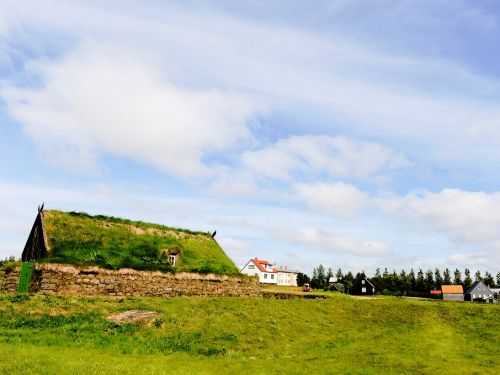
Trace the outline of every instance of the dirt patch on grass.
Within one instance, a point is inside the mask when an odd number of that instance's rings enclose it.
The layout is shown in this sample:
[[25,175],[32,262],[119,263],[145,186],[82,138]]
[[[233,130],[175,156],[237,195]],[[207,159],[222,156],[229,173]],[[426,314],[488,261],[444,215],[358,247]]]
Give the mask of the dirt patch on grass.
[[113,314],[107,317],[108,320],[118,324],[144,323],[147,323],[152,321],[160,316],[160,314],[156,312],[151,311],[135,310],[129,310],[129,311],[118,313]]

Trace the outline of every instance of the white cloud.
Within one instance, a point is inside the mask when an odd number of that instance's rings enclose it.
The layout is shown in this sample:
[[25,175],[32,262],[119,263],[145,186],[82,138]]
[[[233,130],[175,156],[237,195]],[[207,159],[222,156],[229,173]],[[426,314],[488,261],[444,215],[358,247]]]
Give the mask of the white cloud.
[[[500,113],[495,100],[483,99],[499,97],[500,87],[499,81],[473,73],[453,62],[402,56],[390,50],[376,50],[349,38],[344,33],[327,34],[235,17],[209,10],[195,12],[191,9],[167,4],[153,9],[135,8],[130,4],[124,4],[117,13],[90,3],[79,2],[71,5],[61,5],[55,13],[51,7],[39,6],[35,13],[31,4],[14,5],[17,24],[50,29],[89,43],[101,42],[127,52],[111,64],[125,82],[121,85],[115,82],[117,74],[110,71],[110,79],[102,82],[113,84],[121,95],[130,94],[130,84],[145,89],[136,93],[167,98],[178,106],[184,117],[175,121],[222,123],[217,129],[201,130],[202,135],[187,146],[185,138],[180,144],[187,152],[185,165],[199,170],[203,168],[198,161],[212,142],[216,150],[224,149],[246,134],[241,126],[226,128],[228,122],[243,123],[255,110],[255,103],[237,93],[250,92],[272,108],[290,108],[299,103],[301,108],[315,108],[333,124],[374,139],[389,138],[426,153],[421,158],[434,160],[482,160],[487,152],[491,160],[500,160],[499,133]],[[156,81],[147,85],[142,76],[136,83],[137,73],[126,68],[130,59],[139,56],[146,56],[158,63],[171,85],[158,85],[155,74],[144,79]],[[145,153],[140,140],[122,147],[109,147],[106,135],[98,138],[100,145],[119,155],[130,154],[131,148],[139,160],[157,163],[158,146],[154,143]],[[293,161],[282,155],[265,173],[280,177],[287,176],[284,172],[276,173],[281,165],[286,171]],[[372,171],[378,159],[371,165],[367,159],[353,173],[363,175]],[[162,116],[169,111],[154,101],[145,108]],[[125,101],[123,107],[144,108],[146,99],[141,98],[138,103]],[[79,145],[76,149],[91,160],[92,151]],[[328,165],[334,173],[347,173],[341,165]],[[99,54],[113,57],[116,51],[107,47]],[[48,103],[40,103],[40,111],[54,112]],[[77,65],[86,74],[88,58]],[[156,118],[146,117],[142,124],[156,123]],[[172,169],[172,162],[160,162],[160,166]],[[107,94],[110,89],[98,84],[94,89],[104,89]],[[144,112],[131,110],[131,118]],[[259,156],[264,160],[270,156],[266,152]],[[322,127],[323,132],[331,133],[332,129]],[[200,131],[196,125],[187,130]]]
[[25,131],[42,146],[46,154],[68,165],[93,166],[97,157],[102,153],[109,153],[151,164],[176,175],[187,176],[210,174],[209,168],[200,161],[207,153],[231,149],[239,143],[252,140],[246,123],[257,109],[256,103],[243,94],[217,89],[192,89],[175,85],[164,76],[155,64],[139,60],[126,52],[87,45],[56,63],[41,62],[31,66],[33,71],[37,71],[44,80],[42,88],[7,88],[2,93],[11,115],[23,124]]
[[338,183],[325,183],[303,184],[296,184],[295,190],[299,198],[305,202],[310,207],[316,210],[342,216],[352,216],[369,203],[369,199],[368,195],[352,185],[340,182]]
[[320,250],[332,253],[344,253],[356,256],[369,257],[377,257],[386,255],[390,252],[388,246],[384,241],[370,240],[364,240],[342,236],[330,231],[321,230],[313,227],[308,227],[304,228],[300,228],[293,232],[290,232],[290,240],[295,241],[308,246],[319,248]]
[[500,249],[498,245],[500,241],[500,192],[489,193],[481,192],[471,192],[455,189],[445,189],[438,193],[428,192],[417,194],[411,194],[401,198],[392,198],[379,200],[380,206],[387,212],[392,214],[401,215],[414,220],[436,231],[444,232],[454,241],[461,243],[475,243],[487,247]]
[[483,252],[476,252],[467,254],[461,253],[451,254],[447,259],[448,263],[458,266],[466,265],[466,267],[476,269],[486,268],[486,269],[490,268],[495,264],[500,264],[500,257],[490,254]]
[[352,177],[359,178],[368,177],[381,172],[409,166],[410,162],[402,155],[382,145],[374,143],[354,140],[346,137],[316,136],[294,136],[282,139],[271,145],[257,150],[244,153],[242,157],[244,164],[258,174],[263,176],[288,180],[293,172],[304,174],[318,174],[325,173],[331,176],[340,177]]

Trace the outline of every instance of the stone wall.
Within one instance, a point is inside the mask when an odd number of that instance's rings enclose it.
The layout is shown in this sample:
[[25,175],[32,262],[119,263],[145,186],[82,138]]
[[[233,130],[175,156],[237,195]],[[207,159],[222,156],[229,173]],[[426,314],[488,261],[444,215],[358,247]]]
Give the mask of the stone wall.
[[[256,296],[261,294],[259,283],[256,278],[227,276],[223,275],[187,273],[169,273],[138,271],[129,269],[113,270],[108,270],[95,267],[81,268],[68,265],[52,264],[37,264],[35,268],[31,289],[32,293],[94,296],[98,295],[113,296],[159,296],[163,297],[186,296]],[[14,289],[3,289],[10,292],[15,291],[15,282]]]
[[0,292],[13,293],[15,293],[17,289],[17,284],[19,277],[19,268],[14,269],[0,270]]

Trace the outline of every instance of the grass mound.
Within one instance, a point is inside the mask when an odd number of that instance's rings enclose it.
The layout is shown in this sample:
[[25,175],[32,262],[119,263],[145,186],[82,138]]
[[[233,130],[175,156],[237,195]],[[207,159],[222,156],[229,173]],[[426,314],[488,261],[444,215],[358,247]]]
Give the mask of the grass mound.
[[[44,222],[49,248],[49,256],[41,261],[64,263],[80,265],[96,265],[110,269],[131,268],[142,270],[181,271],[226,274],[237,274],[238,270],[219,245],[209,234],[136,221],[99,215],[93,216],[84,213],[66,212],[52,210],[44,212]],[[175,268],[169,263],[168,254],[173,251],[179,253]]]
[[[155,298],[116,299],[39,296],[18,299],[0,296],[0,373],[13,374],[170,374],[438,374],[498,374],[500,370],[500,306],[408,300],[393,298],[358,299],[335,295],[325,300],[281,300],[253,298],[177,298],[168,300]],[[116,324],[105,319],[108,315],[132,310],[147,310],[158,312],[157,324]]]

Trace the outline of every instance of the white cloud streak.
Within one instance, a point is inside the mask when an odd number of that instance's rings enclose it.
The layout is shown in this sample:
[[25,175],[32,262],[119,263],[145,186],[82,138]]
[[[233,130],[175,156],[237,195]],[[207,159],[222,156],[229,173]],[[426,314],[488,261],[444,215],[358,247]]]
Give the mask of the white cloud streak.
[[416,221],[433,230],[445,233],[454,241],[458,243],[478,244],[485,248],[500,250],[500,192],[489,193],[481,192],[472,192],[455,189],[445,189],[437,193],[425,192],[418,194],[410,194],[404,197],[378,200],[381,208],[390,214],[402,216]]
[[389,245],[383,241],[373,240],[363,240],[342,235],[328,230],[324,230],[314,227],[306,227],[300,228],[292,232],[287,233],[289,241],[295,242],[318,249],[331,254],[346,254],[361,257],[381,257],[389,254]]
[[163,77],[155,65],[130,61],[128,55],[106,49],[100,52],[84,47],[57,64],[43,63],[37,64],[35,69],[45,79],[46,85],[42,89],[12,88],[3,91],[10,113],[24,125],[25,131],[51,155],[71,165],[93,166],[100,152],[107,152],[115,155],[148,163],[177,175],[201,175],[210,173],[201,160],[202,156],[210,152],[226,150],[238,143],[251,140],[246,124],[256,107],[252,101],[243,95],[217,90],[194,90],[175,86]]
[[249,151],[243,154],[242,158],[245,165],[260,175],[273,178],[289,180],[294,172],[307,175],[316,174],[327,174],[333,177],[342,178],[346,177],[359,178],[365,178],[383,172],[410,166],[410,162],[402,155],[385,146],[374,143],[358,141],[346,137],[316,136],[293,136],[286,139],[282,139],[271,145],[254,151]]
[[[77,131],[74,137],[61,131],[58,125],[55,130],[84,159],[96,158],[92,146],[120,156],[136,155],[139,160],[182,174],[190,167],[195,174],[204,172],[199,161],[209,152],[225,150],[249,136],[246,121],[260,112],[261,104],[270,110],[299,102],[318,108],[334,123],[375,139],[389,137],[428,151],[423,158],[445,160],[481,159],[487,151],[491,160],[500,160],[498,148],[500,113],[495,100],[484,100],[483,94],[498,98],[500,89],[499,81],[483,78],[447,61],[414,59],[378,51],[350,40],[341,34],[335,37],[208,12],[197,12],[166,6],[154,14],[136,10],[128,3],[119,14],[95,6],[78,3],[74,7],[62,6],[56,15],[42,10],[34,14],[29,6],[15,5],[16,25],[26,23],[73,35],[87,46],[49,67],[49,62],[39,73],[46,86],[41,90],[22,90],[27,104],[21,111],[12,104],[11,90],[3,91],[12,115],[32,130],[32,117],[42,115],[54,117],[68,126],[91,127],[90,122],[109,125],[91,131]],[[55,90],[70,86],[75,92],[62,91],[60,95],[69,100],[67,109],[54,108]],[[166,136],[172,139],[171,151],[160,150],[159,140]],[[152,138],[141,132],[138,138],[138,127],[126,124],[139,121]],[[110,124],[125,124],[119,133],[107,130]],[[370,173],[371,166],[367,165],[352,173],[363,174]],[[85,106],[99,109],[100,116],[89,115]],[[153,69],[149,63],[130,64],[139,59],[156,62]],[[53,122],[51,117],[42,127],[52,131]],[[185,150],[185,165],[179,159],[179,150]],[[341,167],[330,165],[335,173],[345,174]],[[439,89],[450,85],[454,87],[453,94]],[[293,162],[282,157],[285,170]],[[77,106],[70,99],[83,96]],[[86,116],[88,121],[80,125],[80,118]],[[276,175],[276,170],[263,172]],[[75,76],[82,76],[81,84]]]
[[296,193],[300,199],[306,203],[309,207],[318,211],[341,216],[349,217],[356,214],[369,203],[369,196],[352,185],[340,182],[338,183],[329,183],[299,184],[295,186]]

